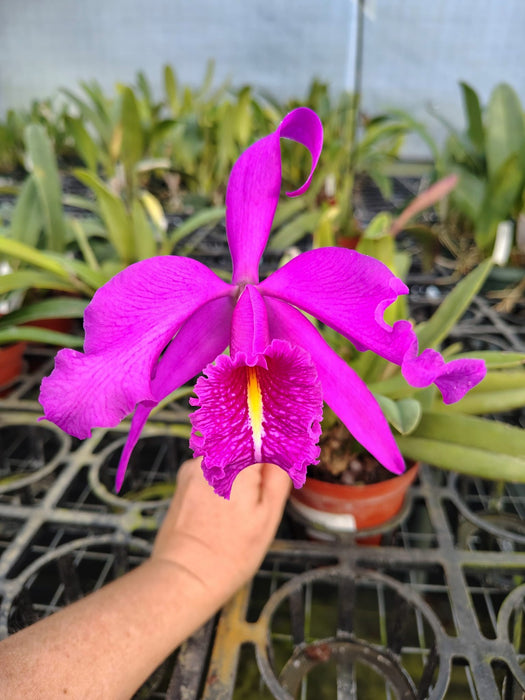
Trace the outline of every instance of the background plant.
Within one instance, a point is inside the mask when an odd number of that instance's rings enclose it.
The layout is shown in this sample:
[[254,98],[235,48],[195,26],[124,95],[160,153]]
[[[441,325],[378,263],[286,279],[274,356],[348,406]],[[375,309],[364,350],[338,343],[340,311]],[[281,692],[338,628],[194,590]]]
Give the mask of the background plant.
[[511,86],[501,82],[494,88],[486,105],[482,106],[478,95],[474,89],[465,83],[460,83],[466,125],[464,130],[457,130],[445,123],[450,135],[437,163],[440,173],[457,173],[459,180],[451,199],[451,205],[443,231],[449,246],[458,254],[468,245],[468,239],[472,237],[478,250],[484,257],[492,252],[499,223],[508,219],[517,220],[525,208],[525,118],[523,108],[517,95]]

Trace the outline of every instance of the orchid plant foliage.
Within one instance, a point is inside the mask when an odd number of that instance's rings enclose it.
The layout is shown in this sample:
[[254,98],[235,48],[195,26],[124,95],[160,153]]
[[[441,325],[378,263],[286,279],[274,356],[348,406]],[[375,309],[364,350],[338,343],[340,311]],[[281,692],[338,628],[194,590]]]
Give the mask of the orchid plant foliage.
[[152,257],[129,266],[97,291],[85,312],[85,352],[63,349],[57,354],[55,369],[42,383],[40,398],[46,418],[77,438],[88,438],[95,426],[112,427],[134,411],[131,427],[119,464],[116,488],[120,489],[131,452],[152,409],[177,388],[202,373],[196,383],[190,445],[196,456],[202,456],[202,470],[215,491],[228,499],[236,474],[251,464],[263,461],[277,464],[288,473],[296,489],[304,483],[308,466],[318,461],[323,401],[336,413],[358,441],[390,471],[400,474],[406,467],[386,419],[365,382],[334,352],[305,314],[309,314],[348,338],[359,351],[367,349],[400,366],[405,379],[415,387],[438,386],[446,403],[456,402],[483,378],[486,368],[481,360],[459,359],[447,362],[432,348],[418,354],[417,338],[410,323],[402,319],[389,326],[383,318],[385,309],[409,289],[382,262],[352,250],[327,247],[302,253],[260,282],[258,267],[268,238],[281,190],[281,137],[302,143],[311,153],[312,165],[308,180],[289,196],[298,196],[308,188],[322,148],[322,125],[314,111],[299,107],[285,117],[277,130],[249,147],[233,166],[226,195],[226,228],[233,266],[231,285],[195,259],[172,256]]

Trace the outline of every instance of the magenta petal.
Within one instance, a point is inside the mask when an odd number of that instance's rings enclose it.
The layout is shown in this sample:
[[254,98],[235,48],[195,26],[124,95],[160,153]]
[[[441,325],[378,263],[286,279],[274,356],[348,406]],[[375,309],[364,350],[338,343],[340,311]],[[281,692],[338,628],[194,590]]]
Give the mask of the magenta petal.
[[86,355],[70,349],[64,349],[59,351],[55,359],[55,367],[51,375],[42,380],[39,400],[44,409],[44,418],[54,423],[66,432],[80,439],[91,437],[91,429],[98,426],[116,426],[123,417],[131,412],[137,402],[136,396],[139,395],[141,401],[152,399],[149,382],[137,366],[125,358],[124,371],[119,371],[119,357],[110,358],[106,355]]
[[115,480],[115,490],[118,494],[121,489],[125,476],[130,457],[139,439],[141,433],[144,427],[152,410],[157,404],[153,402],[146,402],[138,405],[133,416],[127,438],[121,454]]
[[[191,416],[193,430],[190,445],[197,455],[203,455],[202,469],[206,478],[218,494],[229,498],[233,481],[239,472],[254,463],[265,462],[277,464],[287,472],[297,488],[305,482],[307,465],[317,462],[319,454],[318,442],[322,412],[322,393],[316,371],[307,352],[280,340],[274,340],[266,349],[262,360],[248,366],[244,355],[240,352],[233,358],[222,356],[217,359],[216,364],[205,369],[205,376],[198,379],[195,389],[198,398],[190,401],[199,409]],[[260,413],[254,407],[254,392],[260,400]]]
[[450,404],[459,401],[471,389],[482,381],[486,375],[487,369],[484,361],[475,359],[457,359],[446,363],[444,369],[434,381],[441,393],[445,404]]
[[322,248],[301,254],[273,273],[257,287],[264,297],[276,297],[303,309],[351,340],[359,350],[368,349],[399,365],[416,337],[409,321],[397,321],[392,328],[383,319],[385,309],[400,295],[408,292],[406,285],[399,279],[380,261],[352,250],[337,248]]
[[316,366],[322,386],[325,401],[339,417],[359,443],[373,455],[381,464],[394,473],[402,473],[406,467],[388,424],[376,400],[364,382],[330,347],[311,323],[301,313],[282,302],[274,299],[266,299],[271,336],[286,339],[293,339],[298,344],[307,348]]
[[281,188],[281,164],[280,137],[286,137],[304,144],[311,151],[312,161],[311,173],[304,185],[289,195],[294,196],[302,193],[308,188],[322,148],[322,125],[316,114],[307,108],[298,108],[287,115],[275,132],[258,141],[246,150],[235,163],[230,175],[226,197],[226,227],[233,264],[233,284],[241,282],[257,283],[258,279],[258,265],[269,235]]
[[133,346],[134,354],[145,343],[151,342],[161,349],[165,346],[181,323],[206,302],[232,293],[232,288],[203,264],[193,259],[174,256],[158,256],[131,265],[118,274],[96,292],[85,313],[84,324],[86,335],[84,350],[86,354],[103,353],[110,348]]
[[437,385],[442,394],[444,403],[449,404],[459,401],[468,391],[482,381],[486,373],[486,367],[483,360],[473,359],[459,359],[446,362],[438,351],[427,349],[417,356],[417,339],[407,354],[402,364],[402,373],[408,383],[416,387],[426,387],[433,383]]
[[45,417],[69,433],[82,439],[90,436],[92,427],[114,427],[141,402],[155,400],[151,385],[151,377],[161,353],[182,323],[205,303],[214,299],[230,295],[232,289],[201,263],[189,259],[166,256],[142,261],[125,269],[97,291],[85,314],[85,354],[65,349],[58,353],[55,368],[50,376],[43,380],[40,397]]
[[304,145],[310,152],[312,159],[310,174],[304,184],[296,190],[291,192],[287,192],[287,196],[294,197],[303,194],[309,187],[322,150],[323,140],[323,129],[322,124],[317,114],[312,110],[306,107],[299,107],[288,114],[281,123],[280,128],[280,136],[286,138],[293,140]]
[[132,419],[129,433],[119,462],[116,478],[116,492],[120,491],[131,454],[139,438],[143,428],[152,410],[160,401],[201,372],[203,368],[215,359],[227,346],[229,341],[233,302],[231,298],[227,297],[212,301],[205,305],[183,324],[175,339],[169,345],[159,361],[151,385],[154,401],[138,404]]

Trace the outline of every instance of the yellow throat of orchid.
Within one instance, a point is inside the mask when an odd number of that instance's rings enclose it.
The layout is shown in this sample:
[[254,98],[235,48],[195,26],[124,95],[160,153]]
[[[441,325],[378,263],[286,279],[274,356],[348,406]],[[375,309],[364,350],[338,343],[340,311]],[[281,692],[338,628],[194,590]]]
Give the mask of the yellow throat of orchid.
[[252,430],[255,456],[255,461],[260,462],[262,457],[263,415],[263,404],[261,391],[256,368],[254,367],[247,367],[247,401],[249,418]]

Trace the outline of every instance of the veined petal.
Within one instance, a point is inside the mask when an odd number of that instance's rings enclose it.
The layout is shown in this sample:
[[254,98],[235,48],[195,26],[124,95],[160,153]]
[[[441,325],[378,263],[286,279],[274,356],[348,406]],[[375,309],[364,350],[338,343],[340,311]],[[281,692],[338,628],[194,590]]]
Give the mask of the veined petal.
[[185,322],[158,362],[151,384],[152,393],[154,400],[138,404],[132,419],[130,430],[119,461],[116,478],[116,492],[120,491],[131,454],[139,438],[143,428],[152,410],[160,401],[201,372],[203,368],[224,351],[229,342],[233,303],[230,297],[216,299],[207,303]]
[[418,356],[417,339],[409,350],[401,366],[402,373],[408,383],[416,387],[427,387],[434,382],[442,394],[445,405],[459,401],[472,388],[481,382],[486,374],[485,361],[477,359],[457,359],[446,362],[439,352],[432,349],[426,349]]
[[156,400],[151,387],[151,378],[161,353],[183,322],[204,304],[214,299],[230,295],[233,289],[202,264],[190,259],[165,256],[142,261],[127,268],[98,290],[86,311],[84,324],[86,329],[85,354],[70,350],[62,350],[57,354],[55,368],[50,376],[43,380],[39,399],[44,409],[44,417],[76,437],[83,439],[91,436],[91,429],[96,426],[113,427],[140,402]]
[[264,298],[276,297],[302,309],[333,328],[352,341],[358,350],[368,349],[399,365],[413,342],[415,335],[409,322],[402,320],[390,326],[383,320],[384,311],[399,295],[408,293],[407,286],[382,263],[376,259],[351,250],[339,248],[322,248],[301,254],[273,273],[257,287]]
[[314,326],[298,311],[282,301],[266,298],[271,336],[291,340],[307,349],[316,366],[326,402],[339,417],[359,443],[373,455],[381,464],[394,473],[402,473],[406,467],[388,424],[376,400],[362,379],[327,344]]
[[319,454],[318,442],[322,412],[322,392],[315,368],[307,352],[281,340],[274,340],[265,350],[263,359],[255,358],[248,364],[246,356],[240,352],[232,358],[223,355],[204,371],[206,376],[199,378],[194,389],[198,398],[189,401],[199,409],[191,417],[193,429],[190,445],[196,456],[203,455],[202,467],[205,477],[219,495],[229,498],[233,481],[240,471],[254,463],[265,462],[277,464],[287,472],[298,489],[305,481],[307,465],[317,462]]
[[269,235],[281,188],[281,163],[280,138],[285,137],[301,143],[307,147],[312,157],[312,166],[310,174],[304,185],[294,192],[287,194],[294,196],[301,194],[308,188],[322,148],[322,125],[317,115],[312,110],[303,107],[294,110],[285,117],[276,131],[249,147],[236,162],[230,175],[226,196],[226,227],[233,264],[233,283],[245,282],[256,283],[258,279],[258,265]]
[[485,364],[479,360],[456,360],[447,364],[437,351],[428,349],[417,357],[417,338],[411,323],[402,319],[389,326],[383,319],[385,309],[400,295],[408,292],[407,286],[380,261],[352,250],[325,248],[303,253],[276,271],[257,287],[268,305],[270,297],[278,298],[296,306],[313,315],[352,341],[358,350],[369,350],[400,366],[407,382],[416,387],[425,387],[434,382],[442,392],[446,404],[457,401],[470,389],[481,381],[485,374]]
[[163,349],[181,323],[205,303],[213,299],[233,294],[234,289],[199,261],[189,258],[167,255],[144,260],[131,265],[115,276],[96,292],[85,313],[84,324],[86,335],[84,347],[85,354],[100,353],[118,346],[122,348],[156,339],[155,344]]

